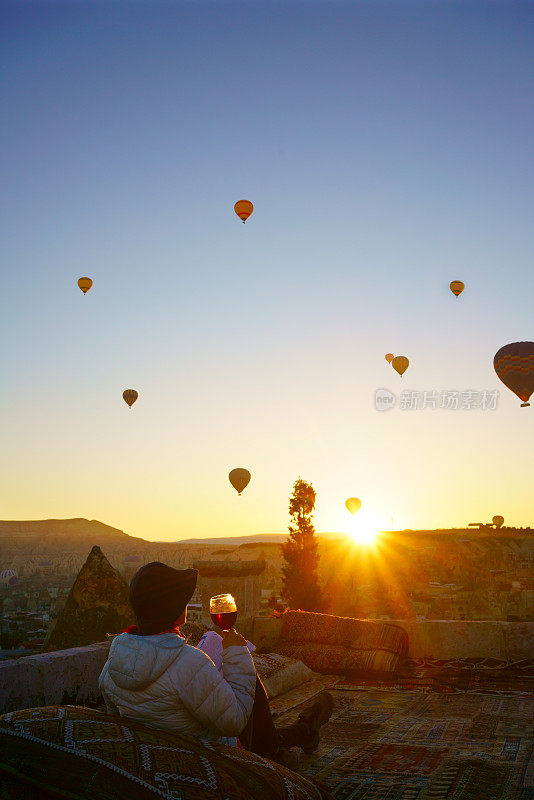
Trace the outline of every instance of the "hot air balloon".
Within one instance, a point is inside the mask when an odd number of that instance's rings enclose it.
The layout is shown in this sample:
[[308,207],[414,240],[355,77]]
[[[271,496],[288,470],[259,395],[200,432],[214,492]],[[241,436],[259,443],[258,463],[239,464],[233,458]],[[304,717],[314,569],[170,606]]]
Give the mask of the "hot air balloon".
[[123,398],[127,405],[131,408],[138,398],[138,392],[133,389],[128,389],[123,392]]
[[12,569],[5,569],[0,572],[0,584],[4,586],[12,586],[17,583],[18,577],[16,572]]
[[386,361],[389,363],[391,363],[394,357],[395,356],[391,353],[387,353],[385,356]]
[[465,288],[465,284],[461,281],[457,280],[455,280],[450,283],[450,289],[455,296],[457,297],[463,292]]
[[350,513],[354,515],[361,507],[362,503],[360,499],[355,497],[349,497],[345,503],[346,507]]
[[246,487],[250,481],[251,477],[251,473],[247,469],[241,468],[236,468],[231,470],[228,477],[231,484],[236,490],[240,496],[241,493]]
[[534,390],[534,342],[517,342],[505,345],[494,355],[494,368],[500,380],[515,394],[522,400],[521,407],[526,407],[530,405],[528,401]]
[[91,288],[93,284],[92,278],[85,277],[81,277],[78,281],[78,285],[81,290],[85,295]]
[[234,208],[235,212],[244,224],[253,212],[254,206],[250,201],[246,200],[241,200],[235,203]]
[[402,377],[403,373],[405,372],[409,365],[409,359],[404,356],[397,356],[392,359],[391,363],[393,367],[398,373]]
[[493,516],[492,521],[496,528],[501,528],[504,522],[504,518],[500,515],[497,515]]

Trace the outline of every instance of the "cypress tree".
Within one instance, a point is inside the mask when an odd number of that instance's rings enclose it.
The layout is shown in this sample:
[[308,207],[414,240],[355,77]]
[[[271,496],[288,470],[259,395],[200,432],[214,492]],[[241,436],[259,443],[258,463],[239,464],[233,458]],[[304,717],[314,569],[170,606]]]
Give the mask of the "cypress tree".
[[291,608],[307,611],[321,611],[323,607],[323,598],[318,582],[318,565],[319,561],[318,546],[313,519],[316,496],[313,486],[299,477],[293,485],[293,492],[289,499],[289,510],[291,522],[287,541],[282,546],[282,553],[285,562],[282,567],[283,581],[282,595],[286,600]]

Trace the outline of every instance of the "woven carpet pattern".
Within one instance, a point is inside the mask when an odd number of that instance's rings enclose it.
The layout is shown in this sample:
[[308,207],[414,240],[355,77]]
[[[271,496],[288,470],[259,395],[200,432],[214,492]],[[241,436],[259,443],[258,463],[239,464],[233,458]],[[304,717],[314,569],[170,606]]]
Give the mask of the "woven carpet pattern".
[[201,741],[146,727],[122,717],[115,717],[85,708],[73,706],[53,706],[12,712],[0,718],[0,797],[21,800],[28,798],[60,797],[75,800],[143,800],[150,797],[161,797],[167,800],[328,800],[329,796],[305,778],[281,766],[241,749]]
[[[303,757],[300,773],[318,779],[328,787],[337,800],[532,800],[534,796],[534,694],[507,695],[475,693],[430,693],[418,691],[382,690],[371,689],[346,691],[333,688],[335,708],[330,722],[322,728],[321,742],[317,753]],[[280,716],[281,725],[293,721],[307,703],[293,708]]]
[[489,658],[481,659],[461,659],[441,660],[426,658],[424,659],[406,659],[394,674],[380,676],[380,680],[371,675],[361,675],[352,679],[339,679],[336,683],[338,689],[393,688],[438,692],[455,692],[510,693],[516,694],[520,692],[534,696],[534,660],[526,659],[512,663]]

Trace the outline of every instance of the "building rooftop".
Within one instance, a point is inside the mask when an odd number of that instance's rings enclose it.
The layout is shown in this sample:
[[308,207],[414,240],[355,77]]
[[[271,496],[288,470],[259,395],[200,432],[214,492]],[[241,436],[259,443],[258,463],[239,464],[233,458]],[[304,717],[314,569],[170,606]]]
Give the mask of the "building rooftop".
[[[351,677],[315,673],[311,679],[270,699],[277,724],[291,723],[324,687],[334,695],[334,714],[322,731],[318,752],[302,757],[299,772],[326,785],[336,798],[435,800],[525,800],[534,794],[534,663],[534,622],[434,621],[395,620],[391,623],[404,629],[409,640],[408,656],[394,674],[378,676],[374,674]],[[0,663],[0,711],[64,704],[101,707],[97,680],[108,653],[109,643],[104,642]],[[281,622],[278,618],[256,618],[253,638],[260,651],[275,650]]]

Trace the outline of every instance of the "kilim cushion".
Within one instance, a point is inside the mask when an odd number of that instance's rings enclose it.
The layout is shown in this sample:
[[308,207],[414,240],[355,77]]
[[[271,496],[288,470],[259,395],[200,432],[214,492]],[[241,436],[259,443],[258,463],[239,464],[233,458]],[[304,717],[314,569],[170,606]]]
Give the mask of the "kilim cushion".
[[313,678],[312,670],[301,661],[277,653],[261,654],[254,653],[253,658],[256,669],[269,698],[273,698],[290,690]]
[[384,622],[362,620],[301,611],[287,611],[282,617],[282,629],[280,638],[276,647],[276,652],[301,660],[315,672],[344,674],[361,673],[390,673],[395,671],[406,654],[408,647],[408,638],[406,632],[398,626]]
[[120,717],[77,706],[50,706],[11,712],[0,717],[0,798],[12,800],[50,800],[57,797],[66,800],[143,800],[155,797],[178,800],[330,800],[330,796],[310,781],[281,766],[241,749],[228,747],[154,729]]

